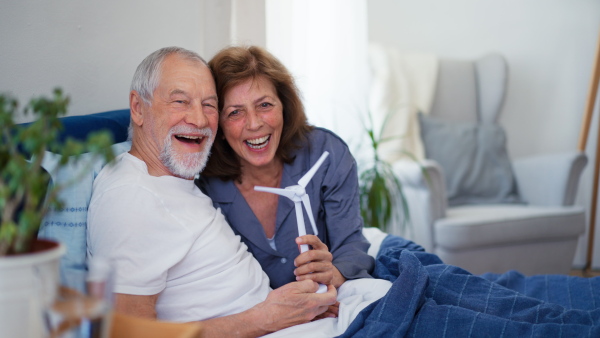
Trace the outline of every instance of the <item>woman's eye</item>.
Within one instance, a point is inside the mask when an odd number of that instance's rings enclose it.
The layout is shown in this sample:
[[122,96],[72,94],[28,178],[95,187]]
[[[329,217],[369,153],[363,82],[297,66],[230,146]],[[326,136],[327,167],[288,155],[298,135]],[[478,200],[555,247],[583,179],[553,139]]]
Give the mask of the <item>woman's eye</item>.
[[228,116],[233,117],[234,117],[240,114],[239,110],[234,110],[230,112],[229,112]]
[[274,105],[270,104],[272,103],[267,102],[264,102],[260,104],[260,107],[265,108],[267,108]]

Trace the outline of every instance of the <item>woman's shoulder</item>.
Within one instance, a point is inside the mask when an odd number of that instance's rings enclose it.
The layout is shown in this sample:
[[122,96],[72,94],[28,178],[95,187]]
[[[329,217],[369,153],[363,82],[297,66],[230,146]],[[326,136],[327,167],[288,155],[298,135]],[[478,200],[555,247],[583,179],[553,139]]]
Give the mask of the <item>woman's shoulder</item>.
[[311,147],[324,148],[334,147],[348,148],[348,147],[344,140],[332,131],[328,129],[321,127],[314,127],[308,135],[308,139],[310,143]]
[[297,155],[301,162],[307,160],[310,164],[315,163],[326,150],[329,154],[328,162],[335,162],[336,165],[345,164],[349,161],[355,162],[348,146],[342,138],[330,130],[320,127],[314,127],[307,137],[307,146],[300,150]]
[[226,181],[216,177],[207,177],[200,174],[199,178],[194,181],[196,185],[203,193],[211,198],[215,202],[221,203],[226,202],[231,202],[234,195],[234,191],[235,187],[232,180],[228,180]]

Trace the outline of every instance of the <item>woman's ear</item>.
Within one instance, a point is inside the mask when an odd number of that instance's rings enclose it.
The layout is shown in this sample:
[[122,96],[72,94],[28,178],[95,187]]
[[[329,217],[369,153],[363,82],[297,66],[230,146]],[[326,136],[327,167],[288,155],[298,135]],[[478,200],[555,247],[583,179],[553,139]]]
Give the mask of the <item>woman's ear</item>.
[[143,102],[141,97],[137,91],[132,91],[131,90],[129,99],[130,103],[131,120],[138,126],[141,126],[143,123],[143,115],[142,110]]

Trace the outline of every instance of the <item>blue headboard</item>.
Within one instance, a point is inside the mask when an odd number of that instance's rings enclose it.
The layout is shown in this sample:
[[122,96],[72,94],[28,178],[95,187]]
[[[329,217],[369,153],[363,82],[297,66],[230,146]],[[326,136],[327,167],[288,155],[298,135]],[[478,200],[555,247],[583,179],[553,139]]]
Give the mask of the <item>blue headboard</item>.
[[71,116],[60,118],[65,129],[60,133],[59,138],[62,142],[68,136],[81,141],[85,140],[91,132],[103,130],[109,130],[112,134],[115,143],[119,143],[127,140],[128,128],[130,121],[130,109],[123,109],[85,115],[75,116]]

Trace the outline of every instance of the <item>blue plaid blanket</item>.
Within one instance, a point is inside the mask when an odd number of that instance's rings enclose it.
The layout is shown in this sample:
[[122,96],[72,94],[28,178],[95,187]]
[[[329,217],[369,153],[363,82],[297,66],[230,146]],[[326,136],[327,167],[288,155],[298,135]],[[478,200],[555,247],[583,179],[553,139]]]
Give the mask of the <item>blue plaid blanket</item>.
[[442,263],[436,255],[397,246],[382,250],[376,261],[374,276],[392,281],[393,285],[386,295],[363,310],[341,337],[580,337],[600,337],[600,278],[587,278],[559,275],[543,275],[528,277],[514,271],[501,274],[487,274],[476,276],[460,268]]

